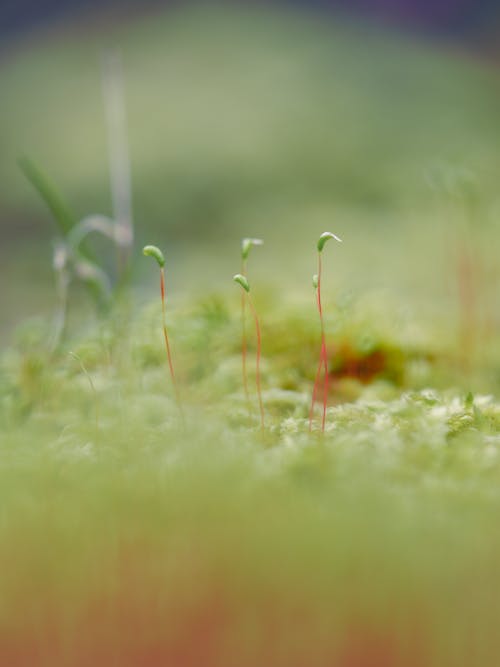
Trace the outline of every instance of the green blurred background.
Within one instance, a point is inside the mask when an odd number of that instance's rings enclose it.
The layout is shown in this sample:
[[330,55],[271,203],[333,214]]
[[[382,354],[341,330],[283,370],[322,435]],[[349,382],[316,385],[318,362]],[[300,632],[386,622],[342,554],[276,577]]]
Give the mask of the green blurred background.
[[[118,14],[111,9],[45,25],[5,42],[0,59],[0,212],[2,292],[1,340],[9,340],[15,324],[27,316],[49,316],[55,308],[50,244],[57,232],[45,207],[17,167],[18,157],[28,154],[42,165],[80,217],[92,213],[111,214],[106,130],[101,81],[103,52],[118,48],[123,59],[133,187],[133,205],[137,239],[134,282],[138,299],[144,299],[151,289],[151,267],[140,259],[139,248],[148,241],[165,249],[170,287],[178,296],[233,288],[229,277],[239,268],[238,249],[240,236],[262,236],[267,243],[253,266],[254,280],[277,289],[309,294],[317,234],[329,228],[346,240],[331,256],[327,279],[334,291],[356,293],[379,289],[426,317],[456,318],[456,257],[462,245],[472,244],[481,269],[481,295],[495,323],[498,280],[500,105],[497,68],[457,46],[340,15],[290,7],[204,3]],[[106,248],[96,250],[106,263]]]

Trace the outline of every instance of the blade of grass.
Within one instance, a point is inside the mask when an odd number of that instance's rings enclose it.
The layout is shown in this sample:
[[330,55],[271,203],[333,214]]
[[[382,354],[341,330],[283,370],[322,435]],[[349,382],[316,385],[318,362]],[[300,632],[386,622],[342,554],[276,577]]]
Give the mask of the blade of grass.
[[59,191],[47,175],[34,161],[24,156],[19,159],[18,163],[23,173],[38,193],[49,209],[62,235],[66,236],[76,224],[77,220],[66,202]]

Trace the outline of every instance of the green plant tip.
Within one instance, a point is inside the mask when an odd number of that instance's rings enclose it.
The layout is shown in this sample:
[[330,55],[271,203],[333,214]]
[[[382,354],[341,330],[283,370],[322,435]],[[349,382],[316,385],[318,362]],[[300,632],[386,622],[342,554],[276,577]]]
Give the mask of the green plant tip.
[[155,246],[151,245],[146,245],[143,249],[143,255],[153,257],[157,262],[162,269],[165,265],[165,260],[163,254],[159,248]]
[[233,280],[236,282],[248,293],[250,292],[250,286],[248,280],[241,274],[238,274],[234,275]]
[[245,261],[247,259],[252,246],[258,246],[263,245],[263,240],[255,238],[244,238],[242,241],[241,251],[242,257]]
[[318,252],[322,252],[324,246],[328,240],[332,238],[336,240],[336,241],[340,243],[343,241],[339,237],[334,234],[330,232],[326,232],[322,233],[319,239],[317,244]]
[[318,288],[319,282],[318,275],[316,274],[314,274],[312,278],[312,284],[315,290],[316,289]]

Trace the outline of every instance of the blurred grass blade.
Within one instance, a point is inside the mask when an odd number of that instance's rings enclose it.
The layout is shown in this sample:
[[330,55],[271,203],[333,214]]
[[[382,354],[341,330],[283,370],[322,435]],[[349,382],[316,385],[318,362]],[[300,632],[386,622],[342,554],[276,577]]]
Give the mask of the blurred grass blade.
[[[34,161],[24,155],[18,162],[20,167],[25,176],[33,186],[47,206],[52,214],[62,236],[67,240],[71,232],[77,228],[78,224],[78,220],[65,200],[63,196],[47,175]],[[86,243],[79,243],[79,253],[89,260],[93,260],[93,255]]]
[[132,250],[134,235],[132,212],[132,200],[131,173],[127,129],[123,71],[120,51],[109,51],[104,55],[102,69],[102,84],[107,130],[109,165],[113,216],[116,227],[115,240],[117,244],[119,272],[122,279],[126,273]]
[[[47,175],[28,157],[21,157],[19,161],[19,165],[24,174],[39,194],[51,212],[61,234],[66,241],[72,236],[71,232],[78,233],[78,221],[65,201],[63,197]],[[76,276],[85,284],[100,309],[109,303],[111,288],[108,278],[102,269],[93,261],[91,253],[83,242],[79,245],[77,261],[73,264]]]
[[76,218],[73,214],[56,187],[45,173],[29,158],[24,156],[17,161],[23,173],[39,194],[51,212],[62,234],[66,236],[71,230],[77,222]]

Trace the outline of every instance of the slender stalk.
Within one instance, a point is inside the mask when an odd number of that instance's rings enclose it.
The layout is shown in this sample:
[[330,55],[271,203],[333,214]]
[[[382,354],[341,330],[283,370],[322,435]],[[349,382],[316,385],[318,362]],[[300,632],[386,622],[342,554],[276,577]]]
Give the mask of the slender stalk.
[[[242,370],[243,384],[245,396],[248,404],[250,400],[248,384],[247,363],[247,348],[246,315],[246,301],[245,294],[242,292],[241,300],[242,354]],[[247,260],[252,247],[264,245],[262,239],[246,237],[242,239],[241,246],[241,275],[247,280]]]
[[176,400],[183,424],[185,427],[185,419],[179,390],[175,375],[170,346],[167,328],[166,318],[165,275],[163,265],[160,268],[160,286],[162,306],[162,325],[165,343],[168,362],[171,377]]
[[312,424],[314,412],[314,408],[316,400],[317,394],[318,386],[323,365],[323,357],[320,353],[320,360],[318,366],[314,384],[313,389],[312,398],[309,413],[309,432],[313,431],[312,430]]
[[320,320],[321,336],[321,342],[320,357],[317,371],[315,379],[309,415],[309,432],[312,432],[312,424],[315,404],[320,382],[322,368],[324,373],[323,383],[322,412],[321,433],[324,434],[326,422],[326,417],[329,385],[328,358],[326,340],[324,318],[321,297],[322,265],[322,261],[321,256],[324,246],[328,240],[332,238],[338,242],[342,242],[340,238],[330,232],[324,232],[320,237],[317,244],[318,258],[318,272],[313,278],[313,285],[316,291],[317,306]]
[[246,277],[242,274],[236,274],[232,279],[241,286],[244,291],[244,296],[248,299],[248,303],[254,320],[257,340],[256,361],[256,383],[258,398],[260,415],[261,429],[264,433],[265,422],[264,421],[264,410],[262,397],[260,369],[261,353],[261,331],[258,317],[250,296],[250,286]]
[[[246,296],[244,290],[241,295],[241,314],[242,336],[242,372],[244,392],[248,404],[250,400],[248,385],[247,364],[247,346],[246,319]],[[242,258],[242,267],[241,271],[242,275],[246,277],[246,260]]]
[[183,408],[179,390],[175,375],[167,328],[166,313],[166,302],[165,273],[164,271],[165,261],[162,251],[157,247],[152,245],[148,245],[143,248],[143,255],[153,257],[156,261],[160,269],[160,286],[162,309],[162,328],[165,342],[168,364],[176,401],[184,428],[186,426]]
[[322,433],[324,433],[326,420],[326,416],[328,393],[328,383],[329,379],[328,374],[328,364],[326,343],[324,319],[321,298],[321,281],[322,271],[321,252],[318,252],[318,281],[317,298],[318,310],[320,318],[321,334],[321,346],[320,361],[323,361],[324,371],[323,400],[322,427]]
[[322,405],[323,403],[322,421],[322,433],[325,429],[327,404],[328,390],[328,366],[326,342],[324,319],[321,298],[321,290],[322,268],[321,253],[319,250],[318,255],[318,272],[316,276],[317,283],[316,290],[316,298],[318,311],[320,320],[321,334],[321,342],[320,357],[313,390],[312,398],[309,415],[309,432],[312,432],[312,425],[314,409],[320,381],[322,368],[324,371],[323,392]]
[[260,365],[261,355],[261,332],[258,317],[249,294],[248,295],[248,302],[254,319],[257,339],[256,362],[256,382],[259,406],[261,426],[261,430],[264,431],[265,426],[264,419],[264,412],[262,396],[261,385]]

